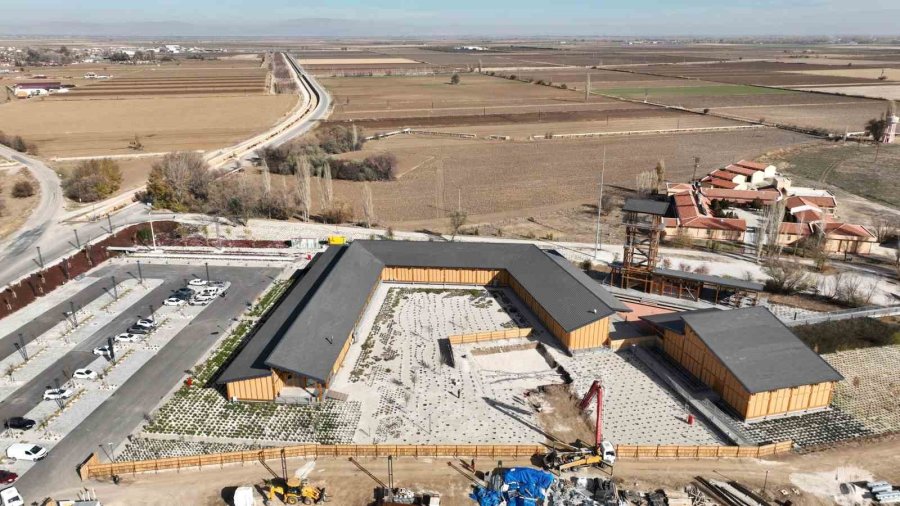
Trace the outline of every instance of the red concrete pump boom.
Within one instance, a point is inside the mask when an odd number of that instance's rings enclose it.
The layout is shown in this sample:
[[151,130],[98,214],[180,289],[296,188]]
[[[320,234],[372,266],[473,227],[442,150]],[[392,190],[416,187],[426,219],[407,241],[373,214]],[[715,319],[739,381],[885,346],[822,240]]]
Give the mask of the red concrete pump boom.
[[580,404],[580,409],[585,410],[596,395],[597,410],[596,417],[596,425],[595,432],[596,444],[598,449],[602,441],[602,416],[603,394],[603,387],[600,380],[595,380],[588,391],[585,395]]

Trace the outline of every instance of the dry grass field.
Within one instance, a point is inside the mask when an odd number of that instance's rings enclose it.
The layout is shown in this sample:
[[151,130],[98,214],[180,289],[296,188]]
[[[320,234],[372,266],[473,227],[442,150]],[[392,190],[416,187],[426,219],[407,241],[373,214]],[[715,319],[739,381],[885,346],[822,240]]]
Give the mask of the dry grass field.
[[[297,97],[289,95],[267,95],[267,70],[261,67],[261,59],[204,60],[179,60],[158,65],[73,65],[39,71],[52,78],[77,86],[69,93],[9,102],[0,106],[0,130],[22,136],[37,145],[41,155],[53,157],[131,154],[129,144],[135,135],[139,136],[146,152],[161,152],[177,150],[209,150],[233,144],[275,125],[297,103]],[[109,80],[87,80],[82,77],[86,72],[113,75]]]
[[298,97],[287,95],[141,98],[115,100],[68,100],[40,99],[22,100],[0,105],[0,130],[20,135],[37,145],[42,156],[84,156],[134,153],[128,146],[135,135],[139,135],[146,152],[157,152],[200,149],[207,150],[230,145],[264,130],[278,122],[296,103]]
[[[606,152],[605,183],[610,194],[633,188],[638,172],[652,169],[661,157],[667,162],[669,180],[682,181],[691,178],[694,155],[702,157],[701,173],[742,158],[751,158],[769,150],[797,145],[809,141],[806,136],[764,127],[748,131],[693,134],[622,136],[597,139],[511,142],[438,138],[403,135],[366,143],[363,151],[344,155],[349,158],[358,158],[379,152],[390,152],[398,157],[400,175],[396,181],[371,183],[378,222],[401,229],[421,229],[446,230],[446,214],[458,205],[470,215],[469,223],[482,225],[481,233],[491,233],[501,226],[505,235],[533,233],[540,237],[552,232],[556,238],[593,240],[593,213],[604,148]],[[358,220],[362,215],[362,183],[334,181],[335,197],[354,206]],[[272,176],[272,188],[293,191],[295,178],[291,176]],[[261,178],[259,171],[254,168],[237,177]],[[443,186],[443,208],[439,208],[436,188]],[[440,172],[444,174],[442,184],[437,181]]]
[[[115,160],[122,172],[122,183],[115,195],[121,194],[139,187],[146,183],[148,174],[153,164],[160,160],[163,156],[145,156],[147,157],[115,159]],[[79,161],[70,160],[72,161],[57,161],[52,164],[53,168],[58,172],[64,175],[67,174],[78,165]],[[76,203],[67,201],[67,205],[77,205]]]
[[[2,209],[0,209],[0,240],[17,229],[27,218],[40,199],[39,194],[40,189],[37,181],[28,170],[20,166],[14,167],[0,167],[0,201],[2,201]],[[12,193],[13,186],[20,181],[30,181],[35,189],[35,195],[25,198],[13,198]],[[5,159],[0,159],[0,163],[5,162]]]

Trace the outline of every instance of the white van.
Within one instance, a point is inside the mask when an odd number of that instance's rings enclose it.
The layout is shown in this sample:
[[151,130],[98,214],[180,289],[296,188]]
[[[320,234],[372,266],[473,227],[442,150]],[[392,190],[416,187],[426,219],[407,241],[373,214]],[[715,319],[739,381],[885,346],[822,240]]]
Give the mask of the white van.
[[21,496],[21,495],[15,487],[10,487],[0,491],[0,506],[24,506],[25,503]]

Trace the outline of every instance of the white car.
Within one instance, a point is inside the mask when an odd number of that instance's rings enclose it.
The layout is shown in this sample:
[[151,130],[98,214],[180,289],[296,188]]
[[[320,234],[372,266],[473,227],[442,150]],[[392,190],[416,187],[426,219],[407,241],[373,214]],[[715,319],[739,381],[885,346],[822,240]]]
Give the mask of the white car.
[[140,335],[126,332],[114,336],[114,340],[117,342],[139,342],[142,338]]
[[182,299],[175,297],[171,297],[167,299],[162,303],[166,306],[174,306],[178,307],[183,306],[186,302]]
[[157,328],[158,324],[154,319],[148,318],[146,319],[139,319],[134,325],[149,329]]
[[0,491],[0,505],[5,506],[24,506],[25,504],[24,500],[21,497],[21,495],[15,487],[10,487]]
[[81,368],[74,371],[73,379],[78,379],[93,380],[98,378],[98,373],[90,369],[85,368]]
[[54,400],[67,399],[71,397],[76,392],[71,388],[64,387],[60,388],[52,388],[45,390],[43,396],[43,400]]
[[38,445],[26,443],[16,443],[7,448],[6,453],[7,457],[19,460],[39,461],[46,457],[48,452],[47,449]]
[[191,299],[189,305],[205,305],[214,300],[214,296],[200,294]]
[[194,278],[188,282],[188,286],[197,287],[199,287],[207,285],[208,281],[206,280],[201,279],[197,278]]
[[93,348],[93,355],[107,356],[112,354],[112,349],[110,345],[104,345],[104,346]]

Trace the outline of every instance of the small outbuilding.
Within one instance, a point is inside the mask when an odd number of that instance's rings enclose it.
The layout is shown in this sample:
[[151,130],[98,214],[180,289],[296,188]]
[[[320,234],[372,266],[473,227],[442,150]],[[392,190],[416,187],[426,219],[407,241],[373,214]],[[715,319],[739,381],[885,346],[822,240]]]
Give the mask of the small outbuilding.
[[661,338],[665,353],[695,377],[715,391],[744,421],[756,421],[774,417],[789,416],[825,409],[831,404],[835,384],[844,377],[804,343],[766,308],[761,307],[722,311],[709,309],[644,316],[643,320],[654,326]]

